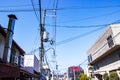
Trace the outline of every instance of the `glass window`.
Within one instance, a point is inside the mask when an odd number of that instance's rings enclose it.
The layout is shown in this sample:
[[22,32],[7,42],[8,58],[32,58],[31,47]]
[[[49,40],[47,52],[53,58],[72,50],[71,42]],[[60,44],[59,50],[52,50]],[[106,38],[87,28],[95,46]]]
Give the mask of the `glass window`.
[[114,45],[114,44],[112,36],[111,35],[107,38],[108,46],[111,47]]
[[91,53],[88,57],[88,62],[90,63],[92,61],[92,57]]

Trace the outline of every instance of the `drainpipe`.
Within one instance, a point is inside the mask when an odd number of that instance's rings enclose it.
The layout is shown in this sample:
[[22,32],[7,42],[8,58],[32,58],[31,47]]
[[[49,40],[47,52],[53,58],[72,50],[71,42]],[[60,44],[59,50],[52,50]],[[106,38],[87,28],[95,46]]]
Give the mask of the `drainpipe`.
[[15,15],[11,14],[9,16],[8,14],[9,20],[8,27],[5,41],[5,44],[3,58],[4,62],[10,63],[8,62],[10,62],[11,50],[12,43],[14,31],[15,20],[17,19]]

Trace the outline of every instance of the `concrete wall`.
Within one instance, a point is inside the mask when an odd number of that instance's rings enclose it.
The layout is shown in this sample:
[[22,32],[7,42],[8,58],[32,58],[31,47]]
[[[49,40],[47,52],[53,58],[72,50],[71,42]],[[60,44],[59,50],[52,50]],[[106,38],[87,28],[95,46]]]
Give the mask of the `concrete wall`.
[[24,66],[27,67],[34,67],[34,56],[32,55],[24,55]]
[[[120,31],[120,25],[113,25],[109,26],[106,30],[100,37],[92,47],[88,50],[87,54],[88,56],[91,55],[92,57],[92,61],[93,61],[98,58],[102,55],[104,55],[104,53],[111,49],[113,47],[117,45],[120,45],[120,34],[118,34]],[[109,47],[107,39],[110,35],[112,36],[114,44],[112,47]]]
[[120,68],[120,50],[119,50],[115,52],[114,52],[106,57],[105,57],[101,60],[97,62],[93,65],[94,67],[96,66],[99,68],[94,70],[96,70],[96,71],[101,73],[102,72],[108,71],[106,72],[108,72],[112,70],[118,69],[119,66]]
[[116,25],[111,25],[112,32],[114,37],[115,37],[114,40],[115,44],[118,45],[120,44],[120,24]]
[[[99,38],[92,47],[88,50],[87,54],[91,59],[89,63],[91,63],[93,68],[92,70],[94,74],[102,74],[102,75],[106,72],[108,72],[109,74],[110,71],[118,69],[119,66],[120,68],[120,47],[119,49],[120,45],[120,24],[116,24],[114,25],[110,25],[105,31]],[[111,38],[113,42],[112,46],[111,47],[108,43],[108,38],[109,36],[113,37]],[[96,77],[95,80],[98,80]],[[91,74],[90,72],[89,74]]]
[[39,65],[39,61],[35,55],[34,58],[34,70],[38,72],[40,72]]

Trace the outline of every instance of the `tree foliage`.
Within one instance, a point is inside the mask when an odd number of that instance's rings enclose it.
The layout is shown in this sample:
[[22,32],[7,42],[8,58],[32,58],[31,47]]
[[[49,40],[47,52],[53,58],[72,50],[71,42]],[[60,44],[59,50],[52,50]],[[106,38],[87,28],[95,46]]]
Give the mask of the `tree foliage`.
[[116,71],[112,71],[114,72],[110,72],[110,79],[108,80],[119,80],[119,77]]
[[79,76],[79,80],[89,80],[89,79],[86,74],[80,74]]
[[104,73],[103,75],[103,79],[105,80],[109,80],[109,78],[108,73]]

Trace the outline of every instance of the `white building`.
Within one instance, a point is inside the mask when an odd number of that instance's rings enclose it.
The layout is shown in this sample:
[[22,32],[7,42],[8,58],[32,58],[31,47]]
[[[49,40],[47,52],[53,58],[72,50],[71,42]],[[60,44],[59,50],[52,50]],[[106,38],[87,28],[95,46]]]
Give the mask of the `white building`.
[[120,24],[113,24],[115,25],[110,25],[106,30],[99,38],[95,43],[88,51],[87,53],[88,57],[89,64],[92,65],[94,74],[99,74],[103,75],[105,72],[109,73],[111,71],[119,69],[117,68],[120,67]]
[[34,73],[34,71],[39,72],[40,72],[39,67],[39,61],[35,55],[31,54],[28,54],[24,55],[24,67],[26,67],[26,69],[32,73]]

